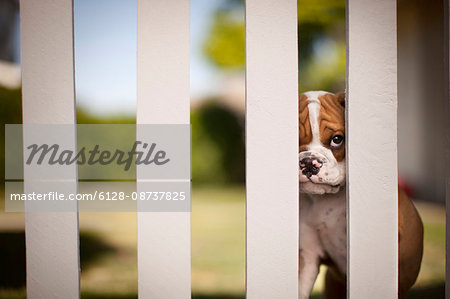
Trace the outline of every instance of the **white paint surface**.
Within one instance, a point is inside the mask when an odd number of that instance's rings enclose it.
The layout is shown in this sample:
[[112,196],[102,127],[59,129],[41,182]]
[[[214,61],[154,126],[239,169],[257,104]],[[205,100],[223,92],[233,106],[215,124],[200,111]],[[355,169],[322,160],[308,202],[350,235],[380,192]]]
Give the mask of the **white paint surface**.
[[369,298],[397,298],[397,281],[398,277],[397,260],[398,256],[397,199],[397,62],[396,0],[373,1],[369,0],[347,0],[347,152],[348,186],[347,190],[348,236],[348,295],[350,299]]
[[[21,0],[20,4],[21,24],[23,120],[23,124],[75,124],[73,38],[73,16],[71,0],[60,0],[56,1],[48,0]],[[78,219],[77,212],[71,213],[26,213],[27,294],[27,298],[79,298],[79,252]],[[73,167],[73,189],[76,190],[76,171]],[[25,189],[32,186],[27,181],[27,168],[25,168]]]
[[247,0],[246,5],[246,114],[247,228],[247,281],[246,292],[248,298],[296,298],[298,294],[298,172],[298,80],[297,57],[297,2],[293,0],[274,1],[270,0]]
[[[138,0],[138,8],[137,101],[137,124],[186,124],[190,122],[189,85],[189,0],[169,0],[165,1],[151,0]],[[191,297],[190,278],[190,214],[186,212],[149,213],[141,212],[138,215],[138,264],[139,298],[187,298]],[[139,187],[139,169],[138,171],[138,191]]]

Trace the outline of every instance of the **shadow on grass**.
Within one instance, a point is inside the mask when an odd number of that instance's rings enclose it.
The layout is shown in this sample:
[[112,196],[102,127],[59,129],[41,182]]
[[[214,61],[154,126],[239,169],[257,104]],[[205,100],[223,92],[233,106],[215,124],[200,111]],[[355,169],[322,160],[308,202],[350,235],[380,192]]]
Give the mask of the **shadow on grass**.
[[438,283],[410,290],[408,294],[407,299],[417,299],[426,298],[441,299],[445,298],[445,282],[440,282],[442,283]]
[[[0,232],[0,270],[0,288],[9,289],[22,288],[25,286],[26,278],[26,267],[25,244],[25,234],[22,230],[21,232]],[[90,266],[98,258],[108,253],[114,253],[116,249],[97,236],[95,233],[87,232],[80,232],[80,260],[82,269]]]
[[[106,294],[98,294],[86,293],[82,293],[81,298],[84,299],[136,299],[139,297],[135,294],[126,294],[122,295]],[[242,294],[243,295],[232,295],[220,294],[216,295],[206,294],[192,294],[192,299],[243,299],[246,297]],[[309,298],[312,299],[319,299],[322,297],[319,295],[314,295]]]
[[[98,294],[86,293],[82,293],[81,299],[135,299],[139,297],[135,294],[116,295],[112,294]],[[199,294],[194,293],[191,298],[194,299],[244,299],[245,295],[244,294],[240,295],[214,294]],[[318,299],[322,297],[319,293],[318,295],[314,295],[309,298],[311,299]]]
[[[107,294],[82,293],[81,298],[84,299],[136,299],[138,298],[137,294],[125,294],[123,295]],[[246,297],[242,294],[243,295],[238,295],[216,294],[197,294],[193,293],[191,298],[194,299],[243,299]]]
[[[431,299],[429,298],[438,299],[445,299],[445,283],[443,282],[413,289],[408,293],[407,299]],[[246,297],[243,295],[211,295],[193,294],[192,298],[195,299],[243,299]],[[322,294],[315,294],[310,297],[310,299],[318,299],[322,298]],[[135,297],[126,297],[129,298],[137,298]]]
[[[408,294],[407,299],[427,299],[431,298],[436,299],[445,299],[445,283],[443,282],[418,288],[412,289]],[[246,297],[243,295],[211,295],[193,294],[192,298],[195,299],[243,299]],[[311,296],[310,295],[310,299],[318,299],[322,298],[322,294],[315,294]],[[126,297],[129,298],[137,298],[135,297]]]
[[3,288],[22,288],[25,284],[26,275],[25,268],[26,270],[25,249],[25,237],[24,232],[2,232],[0,235],[0,270],[0,287]]
[[[244,299],[245,297],[245,295],[244,294],[240,295],[224,295],[226,294],[220,295],[213,295],[197,294],[193,294],[192,297],[194,299]],[[310,299],[317,299],[321,298],[321,295],[319,294],[315,294],[310,297]]]
[[81,295],[81,299],[136,299],[138,298],[137,294],[125,294],[121,295],[113,294],[106,294],[90,293],[86,293],[82,292]]
[[[428,298],[438,299],[445,298],[445,285],[442,281],[442,283],[432,285],[425,287],[417,288],[410,291],[406,299],[430,299]],[[81,295],[81,299],[136,299],[138,298],[137,294],[125,294],[121,295],[113,294],[107,294],[87,293],[83,292]],[[215,295],[209,294],[193,294],[192,297],[194,299],[243,299],[246,297],[243,295],[233,295],[219,294]],[[26,297],[22,295],[16,296],[9,296],[4,298],[13,299],[23,299]],[[321,299],[321,294],[316,294],[312,296],[311,295],[310,299]]]
[[[436,299],[445,299],[445,283],[444,282],[418,288],[412,289],[408,294],[407,299],[429,299],[431,298]],[[192,298],[195,299],[243,299],[246,297],[243,295],[211,295],[193,294]],[[321,294],[315,294],[310,297],[310,299],[318,299],[322,298]],[[135,297],[128,297],[131,298],[137,298]]]
[[245,298],[244,294],[240,295],[232,295],[220,294],[216,295],[206,294],[192,294],[192,299],[243,299]]

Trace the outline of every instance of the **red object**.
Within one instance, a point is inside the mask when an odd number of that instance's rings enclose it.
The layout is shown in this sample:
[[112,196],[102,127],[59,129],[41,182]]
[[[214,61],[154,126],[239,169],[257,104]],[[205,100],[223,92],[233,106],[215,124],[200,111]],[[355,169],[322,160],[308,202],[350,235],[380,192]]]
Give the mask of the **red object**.
[[398,179],[398,183],[399,187],[401,187],[405,192],[408,196],[409,197],[414,197],[415,192],[414,191],[414,187],[406,181],[399,177]]

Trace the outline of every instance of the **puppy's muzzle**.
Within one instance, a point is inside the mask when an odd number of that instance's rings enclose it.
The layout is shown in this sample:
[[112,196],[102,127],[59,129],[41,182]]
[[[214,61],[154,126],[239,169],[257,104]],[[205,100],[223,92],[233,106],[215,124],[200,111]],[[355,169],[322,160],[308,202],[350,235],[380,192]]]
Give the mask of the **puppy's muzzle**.
[[309,178],[313,175],[317,175],[320,171],[321,167],[322,167],[324,162],[320,159],[316,157],[308,157],[300,160],[300,168],[303,174],[308,178]]

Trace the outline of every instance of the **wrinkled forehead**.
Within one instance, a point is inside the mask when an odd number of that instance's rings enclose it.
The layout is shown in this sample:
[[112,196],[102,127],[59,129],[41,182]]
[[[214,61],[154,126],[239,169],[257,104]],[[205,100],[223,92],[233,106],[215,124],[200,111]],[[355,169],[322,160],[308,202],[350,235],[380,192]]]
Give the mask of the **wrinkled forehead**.
[[324,105],[328,107],[335,108],[332,102],[336,102],[337,104],[337,96],[331,93],[323,91],[309,91],[311,92],[302,93],[299,98],[299,109],[301,113],[303,109],[304,110],[309,110],[308,108],[312,106],[313,107],[322,106]]
[[334,94],[322,91],[313,91],[301,94],[299,98],[299,129],[300,145],[310,144],[313,140],[313,135],[318,136],[323,142],[332,135],[337,133],[344,135],[345,126],[344,107],[340,99]]
[[328,92],[322,91],[311,91],[302,94],[303,98],[303,100],[305,100],[307,104],[316,104],[320,105],[322,101],[324,101],[327,96],[335,97],[334,96],[334,94]]

